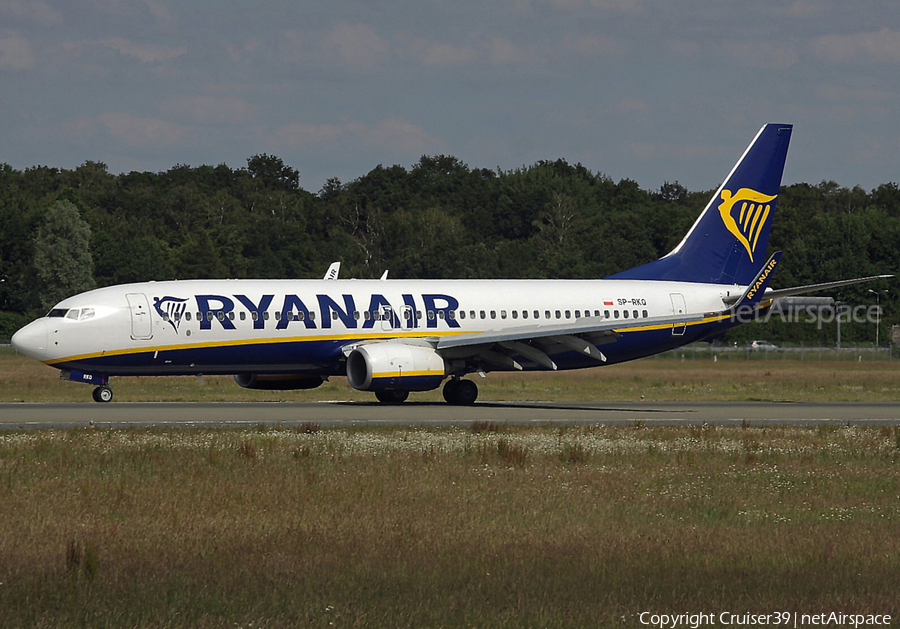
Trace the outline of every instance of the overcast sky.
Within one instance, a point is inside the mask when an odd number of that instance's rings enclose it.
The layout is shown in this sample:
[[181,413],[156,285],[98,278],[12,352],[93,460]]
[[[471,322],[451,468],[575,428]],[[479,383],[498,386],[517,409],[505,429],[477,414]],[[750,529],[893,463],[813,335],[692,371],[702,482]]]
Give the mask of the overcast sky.
[[565,159],[616,179],[632,178],[647,190],[676,179],[692,190],[715,188],[761,125],[773,121],[795,125],[784,181],[817,183],[825,179],[868,189],[900,178],[900,3],[896,0],[483,0],[309,1],[153,0],[0,0],[0,160],[20,169],[38,164],[72,169],[87,160],[102,161],[114,172],[167,170],[176,164],[245,166],[247,158],[260,152],[276,155],[300,172],[302,187],[316,193],[328,177],[355,180],[379,164],[411,166],[424,154],[452,154],[472,167],[511,169],[541,160]]

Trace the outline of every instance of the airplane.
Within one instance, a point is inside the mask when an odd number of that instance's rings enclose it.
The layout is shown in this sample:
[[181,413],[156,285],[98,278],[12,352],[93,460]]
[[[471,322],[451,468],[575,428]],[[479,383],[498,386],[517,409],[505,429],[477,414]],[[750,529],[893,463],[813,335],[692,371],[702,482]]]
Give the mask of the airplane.
[[774,299],[889,277],[883,275],[777,290],[768,287],[782,252],[765,256],[793,125],[764,124],[679,244],[662,258],[599,280],[388,280],[386,271],[379,280],[339,279],[336,263],[322,280],[201,280],[144,282],[100,288],[67,298],[14,334],[12,342],[16,350],[60,370],[62,379],[94,385],[93,399],[99,403],[112,401],[111,376],[232,374],[239,387],[267,390],[312,389],[333,376],[346,376],[352,388],[372,392],[381,403],[396,404],[406,400],[410,392],[434,390],[443,384],[443,397],[450,404],[467,405],[477,401],[478,387],[467,375],[496,371],[565,370],[615,364],[671,350],[689,343],[711,339],[767,310]]

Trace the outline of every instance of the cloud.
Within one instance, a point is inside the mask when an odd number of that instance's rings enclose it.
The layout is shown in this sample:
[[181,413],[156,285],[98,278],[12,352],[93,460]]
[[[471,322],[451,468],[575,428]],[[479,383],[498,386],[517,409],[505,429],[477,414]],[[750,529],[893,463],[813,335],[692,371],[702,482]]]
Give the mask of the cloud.
[[532,5],[543,6],[562,11],[576,11],[583,10],[586,6],[591,8],[629,14],[639,14],[645,12],[644,0],[515,0],[516,6],[521,9],[530,9]]
[[774,42],[725,42],[724,47],[724,52],[741,66],[752,68],[775,69],[785,69],[795,65],[799,62],[800,57],[794,50]]
[[198,96],[174,96],[167,99],[160,106],[161,111],[171,117],[186,119],[196,122],[215,124],[245,124],[253,121],[257,109],[242,98],[227,96]]
[[679,144],[665,143],[635,142],[627,145],[629,152],[636,157],[642,159],[648,159],[661,157],[671,160],[700,160],[712,158],[720,158],[727,155],[721,147],[705,144],[677,143]]
[[648,115],[652,113],[652,107],[645,100],[639,99],[622,98],[616,105],[616,111],[627,114],[635,114],[643,116]]
[[58,25],[62,23],[62,15],[42,0],[22,1],[24,0],[0,0],[0,15],[7,15],[17,19],[39,24],[44,25]]
[[169,47],[150,44],[141,44],[133,42],[123,37],[114,37],[91,41],[68,42],[62,45],[64,50],[78,54],[85,48],[100,47],[110,48],[126,56],[133,57],[144,63],[157,63],[179,57],[187,53],[187,47],[183,45],[176,47]]
[[389,118],[373,124],[368,124],[358,121],[347,121],[336,124],[315,124],[295,123],[278,128],[267,141],[282,148],[294,149],[325,148],[335,145],[360,147],[366,149],[376,149],[388,152],[420,155],[428,153],[440,152],[442,144],[417,125],[401,119]]
[[621,56],[625,54],[626,48],[621,41],[615,38],[607,36],[586,36],[582,35],[572,36],[565,37],[562,43],[562,48],[577,55],[589,56],[593,57],[600,56]]
[[167,24],[171,24],[174,19],[169,7],[163,3],[155,0],[144,0],[147,7],[160,23]]
[[469,64],[475,61],[479,55],[477,49],[471,44],[459,44],[443,42],[434,42],[421,38],[414,38],[406,42],[406,52],[409,57],[425,67],[450,67]]
[[847,35],[828,35],[819,37],[813,40],[812,49],[814,53],[830,61],[837,62],[874,62],[893,64],[900,63],[900,31],[896,31],[885,28],[875,32],[858,33]]
[[139,117],[127,112],[101,114],[98,119],[107,132],[115,139],[132,148],[154,148],[164,146],[174,146],[184,144],[190,134],[188,128],[165,120]]
[[34,53],[30,42],[24,37],[17,33],[13,33],[5,37],[0,37],[0,70],[26,70],[33,69],[36,65]]
[[898,96],[893,90],[858,86],[846,86],[829,83],[816,86],[815,93],[818,100],[830,102],[843,102],[848,101],[852,103],[889,103],[898,101]]
[[357,70],[369,70],[379,65],[389,57],[390,47],[387,42],[368,26],[360,24],[349,24],[341,23],[336,26],[325,36],[324,45],[347,65]]

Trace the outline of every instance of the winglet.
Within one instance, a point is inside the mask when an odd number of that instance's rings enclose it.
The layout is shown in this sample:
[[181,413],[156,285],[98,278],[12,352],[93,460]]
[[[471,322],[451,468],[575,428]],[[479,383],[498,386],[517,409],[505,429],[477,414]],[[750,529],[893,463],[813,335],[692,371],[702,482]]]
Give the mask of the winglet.
[[762,299],[765,293],[774,270],[779,262],[783,252],[778,250],[769,258],[768,262],[764,265],[744,293],[732,308],[733,311],[739,309],[751,309],[756,307]]
[[340,267],[341,262],[337,261],[332,263],[329,267],[323,279],[328,280],[334,280],[338,279]]

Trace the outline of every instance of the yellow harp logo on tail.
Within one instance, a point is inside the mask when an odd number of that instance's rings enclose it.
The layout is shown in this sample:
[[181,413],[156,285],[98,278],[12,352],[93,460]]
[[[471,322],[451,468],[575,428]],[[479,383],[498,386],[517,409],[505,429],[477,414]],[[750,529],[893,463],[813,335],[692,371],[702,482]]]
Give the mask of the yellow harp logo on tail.
[[718,207],[725,227],[741,242],[746,249],[752,262],[754,253],[759,236],[767,220],[771,207],[770,203],[776,199],[777,195],[766,195],[748,188],[741,188],[734,194],[729,190],[722,190],[721,194],[722,202]]

